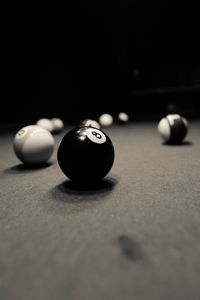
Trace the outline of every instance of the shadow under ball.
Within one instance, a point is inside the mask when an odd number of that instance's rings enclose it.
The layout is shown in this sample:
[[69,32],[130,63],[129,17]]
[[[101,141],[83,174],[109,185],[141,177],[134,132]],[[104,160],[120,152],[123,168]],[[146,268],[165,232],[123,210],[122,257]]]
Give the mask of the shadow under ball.
[[114,162],[114,155],[115,157],[114,148],[112,142],[106,134],[100,130],[92,127],[80,126],[69,131],[63,138],[58,148],[57,155],[58,164],[65,175],[74,182],[81,184],[85,184],[89,185],[95,182],[99,181],[105,177],[111,169]]

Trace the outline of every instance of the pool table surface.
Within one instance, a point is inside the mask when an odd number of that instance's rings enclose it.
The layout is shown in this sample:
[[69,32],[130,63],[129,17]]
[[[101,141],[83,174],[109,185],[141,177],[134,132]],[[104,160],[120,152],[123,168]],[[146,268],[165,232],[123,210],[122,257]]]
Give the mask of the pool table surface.
[[0,300],[58,300],[62,299],[73,300],[85,299],[98,300],[134,300],[200,300],[200,121],[189,121],[189,132],[184,144],[177,146],[164,145],[158,135],[156,122],[133,122],[121,127],[116,124],[109,128],[104,129],[113,142],[115,150],[115,162],[108,176],[99,184],[89,189],[75,187],[64,175],[57,164],[56,154],[59,143],[62,137],[72,126],[66,126],[64,132],[55,136],[56,144],[54,153],[49,163],[39,168],[25,167],[14,154],[12,145],[15,131],[10,128],[0,132]]

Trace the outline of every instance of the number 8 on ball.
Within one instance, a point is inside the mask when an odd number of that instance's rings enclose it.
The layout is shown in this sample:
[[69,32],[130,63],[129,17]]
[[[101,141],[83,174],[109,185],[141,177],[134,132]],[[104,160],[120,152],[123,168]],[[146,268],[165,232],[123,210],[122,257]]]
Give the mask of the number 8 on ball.
[[101,131],[93,128],[88,128],[87,131],[87,137],[93,142],[98,144],[102,144],[106,142],[106,138],[105,134]]

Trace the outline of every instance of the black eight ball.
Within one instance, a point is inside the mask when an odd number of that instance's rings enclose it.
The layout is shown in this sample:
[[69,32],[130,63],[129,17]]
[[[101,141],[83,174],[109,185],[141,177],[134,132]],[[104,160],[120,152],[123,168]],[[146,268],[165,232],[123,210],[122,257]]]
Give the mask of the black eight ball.
[[89,184],[100,181],[101,179],[105,177],[112,167],[114,160],[115,153],[113,145],[110,139],[105,133],[100,130],[96,128],[84,126],[80,126],[69,131],[62,139],[58,148],[57,155],[58,164],[65,175],[74,182],[82,184]]

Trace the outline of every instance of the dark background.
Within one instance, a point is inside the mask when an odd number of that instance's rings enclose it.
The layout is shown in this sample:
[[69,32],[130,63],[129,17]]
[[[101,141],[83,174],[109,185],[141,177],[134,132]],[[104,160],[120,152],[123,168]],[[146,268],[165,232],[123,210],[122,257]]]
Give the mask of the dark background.
[[4,11],[2,43],[3,53],[3,76],[1,122],[33,121],[41,117],[61,117],[67,122],[76,121],[83,117],[90,116],[97,117],[104,112],[109,112],[115,114],[119,111],[127,111],[136,119],[153,119],[159,117],[168,112],[179,112],[190,118],[199,118],[200,106],[199,102],[200,90],[200,49],[199,10],[194,4],[174,3],[167,1],[158,2],[125,0],[121,1],[107,1],[84,2],[67,1],[65,5],[60,6],[56,4],[43,7],[31,4],[16,4],[5,7]]

